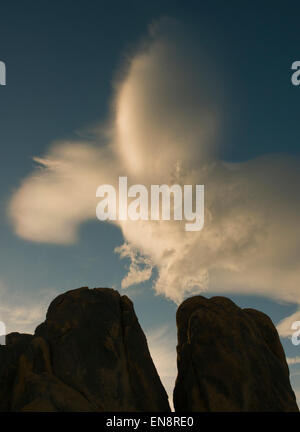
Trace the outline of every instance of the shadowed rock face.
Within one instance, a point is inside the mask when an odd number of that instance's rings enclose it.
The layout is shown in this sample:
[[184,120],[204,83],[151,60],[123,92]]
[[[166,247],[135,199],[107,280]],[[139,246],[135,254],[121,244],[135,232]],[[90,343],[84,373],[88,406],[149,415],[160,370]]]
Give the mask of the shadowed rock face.
[[251,309],[241,309],[228,299],[221,297],[215,297],[208,299],[201,296],[196,296],[184,301],[179,308],[177,314],[178,340],[177,352],[178,374],[174,391],[174,405],[176,411],[298,411],[296,400],[289,381],[289,372],[284,353],[278,334],[272,322],[268,316],[258,311]]
[[95,289],[81,288],[58,296],[50,305],[45,322],[38,326],[34,336],[13,334],[7,336],[7,345],[0,347],[0,411],[170,411],[168,399],[151,358],[145,336],[139,324],[130,300],[113,289],[99,288]]

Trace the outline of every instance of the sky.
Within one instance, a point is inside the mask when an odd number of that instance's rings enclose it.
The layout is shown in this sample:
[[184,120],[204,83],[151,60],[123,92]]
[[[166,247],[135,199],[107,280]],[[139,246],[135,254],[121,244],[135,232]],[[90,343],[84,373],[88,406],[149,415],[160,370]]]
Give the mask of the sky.
[[[265,2],[133,1],[11,1],[0,7],[0,61],[6,62],[7,86],[0,86],[0,240],[0,319],[6,323],[8,331],[32,331],[44,318],[48,304],[59,293],[82,286],[115,288],[132,299],[140,322],[147,336],[150,350],[166,388],[171,393],[176,373],[176,333],[175,316],[178,304],[186,297],[195,294],[228,296],[242,307],[252,307],[267,313],[277,326],[290,366],[292,385],[300,398],[300,346],[294,346],[289,338],[291,323],[300,319],[299,261],[300,241],[298,220],[299,194],[300,88],[291,84],[291,64],[299,59],[298,6],[296,2]],[[178,222],[100,222],[96,217],[96,188],[103,183],[115,184],[119,175],[127,175],[131,184],[158,184],[174,182],[205,185],[205,226],[199,233],[186,233]]]

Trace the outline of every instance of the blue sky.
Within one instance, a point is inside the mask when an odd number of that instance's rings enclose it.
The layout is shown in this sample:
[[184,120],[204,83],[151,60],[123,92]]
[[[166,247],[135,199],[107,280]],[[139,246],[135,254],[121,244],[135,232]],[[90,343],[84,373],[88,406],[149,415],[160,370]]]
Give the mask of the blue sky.
[[[114,84],[125,62],[135,54],[141,40],[147,38],[149,24],[166,16],[176,19],[193,42],[193,52],[199,52],[199,62],[206,58],[206,69],[211,72],[211,95],[218,91],[221,108],[221,132],[218,138],[218,158],[229,162],[236,163],[275,153],[291,155],[293,160],[298,160],[300,133],[299,125],[300,89],[291,85],[291,63],[299,58],[299,34],[297,30],[300,7],[296,2],[237,2],[155,1],[150,3],[134,1],[92,2],[57,1],[12,1],[1,6],[0,25],[0,59],[7,64],[7,87],[0,87],[0,141],[1,145],[0,220],[0,280],[2,313],[12,330],[31,330],[41,318],[39,312],[58,293],[81,286],[99,286],[121,288],[121,282],[127,272],[129,259],[122,260],[113,250],[124,242],[122,231],[116,226],[90,219],[83,221],[78,228],[78,240],[70,244],[60,244],[31,241],[17,234],[12,220],[8,215],[9,202],[22,183],[35,169],[34,156],[43,157],[55,141],[85,139],[92,134],[91,130],[108,121],[111,115],[111,102],[115,93]],[[165,358],[166,363],[170,360],[176,341],[175,321],[176,305],[171,299],[155,293],[151,280],[123,291],[133,299],[138,317],[156,351]],[[242,307],[254,307],[267,313],[276,324],[297,311],[298,298],[271,296],[266,292],[240,292],[236,289],[227,294]],[[288,357],[299,357],[299,346],[295,347],[287,337],[282,341]],[[291,366],[294,388],[300,392],[299,363]],[[294,236],[298,241],[294,249],[299,258],[299,228],[295,226]],[[214,295],[214,286],[210,286],[208,296]],[[294,194],[294,200],[299,202],[299,196]]]

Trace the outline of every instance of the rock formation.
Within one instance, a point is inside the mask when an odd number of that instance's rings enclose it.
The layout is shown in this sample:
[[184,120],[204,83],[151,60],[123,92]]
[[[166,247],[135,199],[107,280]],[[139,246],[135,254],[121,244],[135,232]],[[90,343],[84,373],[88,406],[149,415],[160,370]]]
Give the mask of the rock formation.
[[188,299],[182,303],[177,312],[178,342],[177,352],[178,374],[174,391],[174,406],[176,411],[298,411],[296,400],[289,381],[289,372],[283,349],[276,330],[270,318],[263,313],[252,309],[241,309],[227,298],[215,297],[208,299],[201,296],[197,296]]
[[[6,336],[6,346],[0,346],[0,411],[170,411],[167,395],[162,385],[150,355],[145,336],[139,324],[130,300],[113,289],[101,288],[94,289],[80,288],[60,295],[50,304],[45,321],[37,327],[34,335],[12,333]],[[275,327],[266,315],[253,309],[241,309],[227,298],[217,297],[206,299],[200,295],[184,301],[177,311],[178,341],[178,374],[174,391],[175,411],[298,411],[295,396],[290,385],[289,372],[284,353]]]
[[113,289],[99,288],[95,289],[81,288],[58,296],[51,304],[48,310],[45,322],[38,326],[33,336],[15,333],[8,335],[6,339],[6,346],[0,346],[0,411],[169,411],[168,397],[162,385],[150,355],[145,336],[139,324],[130,300]]

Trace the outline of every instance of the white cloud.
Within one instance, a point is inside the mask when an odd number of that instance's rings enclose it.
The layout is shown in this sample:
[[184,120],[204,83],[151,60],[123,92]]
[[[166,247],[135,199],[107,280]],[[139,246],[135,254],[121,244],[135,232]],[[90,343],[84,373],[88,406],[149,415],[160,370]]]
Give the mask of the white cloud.
[[101,149],[85,142],[57,142],[44,158],[34,158],[38,165],[33,174],[24,180],[19,188],[14,194],[10,203],[9,212],[17,234],[30,241],[63,244],[73,243],[76,239],[79,224],[94,217],[96,204],[95,193],[95,186],[102,183],[109,178],[115,178],[110,148]]
[[277,326],[277,330],[280,336],[285,337],[291,337],[292,333],[293,333],[298,329],[292,329],[292,326],[294,322],[299,321],[300,323],[300,310],[297,310],[297,311],[288,317],[279,322]]
[[286,359],[288,364],[291,365],[299,364],[300,362],[300,357],[287,357],[287,359]]
[[267,156],[241,163],[229,164],[219,159],[218,146],[221,133],[220,110],[222,104],[217,80],[198,46],[194,49],[192,44],[169,22],[162,21],[153,27],[149,39],[129,62],[125,72],[115,87],[114,108],[111,122],[103,133],[96,136],[93,143],[87,142],[56,143],[43,158],[36,159],[41,165],[23,181],[10,202],[9,212],[17,235],[32,241],[66,244],[76,240],[80,224],[89,219],[95,219],[96,190],[99,185],[105,183],[116,185],[119,176],[128,175],[129,184],[205,184],[205,226],[201,232],[185,232],[183,224],[170,221],[117,222],[125,238],[125,245],[118,250],[132,258],[132,264],[123,282],[124,287],[150,278],[153,265],[158,269],[158,276],[154,283],[155,291],[179,302],[187,295],[209,290],[222,293],[245,293],[262,295],[300,304],[299,282],[300,276],[298,221],[300,209],[298,186],[300,182],[299,159],[280,156]]
[[133,285],[141,283],[150,279],[152,272],[153,267],[150,258],[140,255],[139,251],[131,245],[125,242],[122,246],[115,248],[115,252],[119,253],[122,258],[130,258],[130,264],[128,273],[122,281],[122,288],[127,288]]

